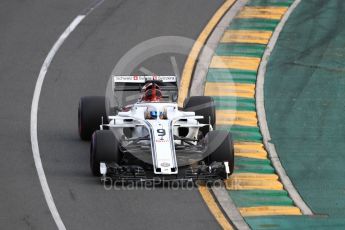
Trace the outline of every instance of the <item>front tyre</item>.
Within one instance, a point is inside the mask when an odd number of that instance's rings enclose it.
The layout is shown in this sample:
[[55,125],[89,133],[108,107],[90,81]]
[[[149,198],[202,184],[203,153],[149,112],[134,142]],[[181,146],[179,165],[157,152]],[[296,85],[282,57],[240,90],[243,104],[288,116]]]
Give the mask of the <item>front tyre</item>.
[[94,176],[101,176],[100,171],[100,162],[104,162],[107,163],[112,162],[119,163],[121,160],[121,153],[119,149],[119,143],[112,132],[113,131],[107,130],[97,130],[93,133],[92,138],[90,152],[90,163],[91,171]]
[[229,164],[230,174],[232,174],[234,170],[234,147],[232,138],[230,132],[223,130],[216,130],[215,131],[211,131],[206,135],[207,151],[208,155],[209,153],[209,163],[215,162],[228,162]]

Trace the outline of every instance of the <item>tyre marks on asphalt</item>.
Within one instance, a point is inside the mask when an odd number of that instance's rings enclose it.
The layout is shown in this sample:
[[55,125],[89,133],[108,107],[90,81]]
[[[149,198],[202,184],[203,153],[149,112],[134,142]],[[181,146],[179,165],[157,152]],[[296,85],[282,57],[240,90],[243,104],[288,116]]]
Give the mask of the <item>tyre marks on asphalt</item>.
[[258,123],[255,104],[255,97],[256,77],[262,56],[275,28],[294,0],[284,0],[280,1],[272,0],[263,1],[257,0],[251,0],[246,5],[237,15],[223,35],[210,64],[206,81],[204,94],[213,97],[216,103],[217,111],[217,128],[231,131],[235,144],[235,173],[225,183],[230,195],[233,199],[243,217],[283,215],[301,215],[300,209],[294,205],[274,169],[263,144],[263,140]]

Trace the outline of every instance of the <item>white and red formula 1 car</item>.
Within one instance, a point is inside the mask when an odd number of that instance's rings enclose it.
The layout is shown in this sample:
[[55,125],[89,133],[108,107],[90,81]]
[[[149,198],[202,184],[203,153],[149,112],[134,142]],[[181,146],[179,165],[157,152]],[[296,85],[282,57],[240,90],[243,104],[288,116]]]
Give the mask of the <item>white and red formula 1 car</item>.
[[[186,99],[183,108],[179,108],[177,102],[177,84],[175,76],[112,76],[112,98],[100,97],[84,97],[80,99],[78,115],[79,136],[84,140],[91,140],[90,163],[92,173],[97,176],[101,176],[102,180],[109,178],[116,182],[122,181],[173,180],[188,181],[225,179],[234,171],[234,149],[230,132],[222,130],[214,130],[216,117],[214,101],[211,97],[203,96],[190,97]],[[110,101],[116,101],[115,105],[111,105]]]

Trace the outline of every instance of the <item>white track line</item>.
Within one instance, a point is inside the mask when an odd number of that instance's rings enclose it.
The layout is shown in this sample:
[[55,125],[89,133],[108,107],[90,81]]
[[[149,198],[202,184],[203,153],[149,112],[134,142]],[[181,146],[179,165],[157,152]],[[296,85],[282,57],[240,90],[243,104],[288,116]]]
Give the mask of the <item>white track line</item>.
[[83,19],[101,4],[102,4],[104,0],[95,0],[87,7],[82,11],[82,13],[75,18],[60,36],[51,49],[48,54],[41,68],[35,87],[31,108],[30,133],[31,139],[32,151],[36,169],[45,199],[47,203],[48,207],[57,226],[59,230],[67,230],[63,222],[57,209],[52,195],[47,181],[42,162],[40,155],[37,132],[37,118],[39,102],[42,87],[46,74],[51,63],[55,55],[68,36],[73,32],[76,27],[80,24]]
[[293,4],[289,8],[280,22],[276,28],[267,46],[264,54],[262,58],[258,72],[256,87],[256,100],[257,114],[259,122],[260,129],[262,134],[265,147],[268,152],[273,165],[279,176],[285,188],[294,202],[296,206],[300,208],[303,214],[307,215],[311,215],[313,214],[311,210],[303,200],[286,173],[280,161],[274,145],[270,141],[271,139],[267,123],[265,110],[264,103],[264,80],[266,72],[266,68],[268,63],[269,58],[275,46],[279,36],[286,22],[293,11],[297,7],[301,0],[295,0]]
[[85,17],[85,15],[78,15],[72,22],[61,35],[52,48],[48,54],[41,68],[36,84],[33,97],[31,109],[30,133],[31,137],[32,151],[35,164],[40,183],[48,206],[50,211],[57,226],[59,230],[65,230],[66,228],[60,216],[53,199],[46,177],[42,163],[40,155],[38,142],[37,131],[37,117],[39,101],[42,87],[46,74],[52,60],[59,49],[65,40],[69,35]]

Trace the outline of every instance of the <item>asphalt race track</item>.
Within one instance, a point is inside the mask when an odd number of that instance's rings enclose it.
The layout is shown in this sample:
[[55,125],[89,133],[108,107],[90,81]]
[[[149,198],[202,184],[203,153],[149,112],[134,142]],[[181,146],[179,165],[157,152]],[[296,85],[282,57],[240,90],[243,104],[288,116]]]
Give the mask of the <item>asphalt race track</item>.
[[[77,105],[80,97],[86,95],[103,95],[108,78],[117,61],[129,50],[140,42],[159,36],[180,36],[195,39],[223,1],[192,0],[188,1],[180,0],[171,1],[155,0],[150,1],[140,0],[107,0],[85,18],[67,39],[54,58],[48,70],[43,86],[39,104],[38,117],[38,138],[41,156],[47,178],[56,206],[67,229],[215,229],[219,227],[197,190],[168,189],[140,190],[105,190],[96,177],[92,177],[89,168],[89,143],[80,141],[77,132]],[[33,92],[40,69],[49,51],[60,35],[76,16],[92,2],[88,0],[60,1],[47,1],[39,0],[31,1],[5,0],[0,2],[0,120],[1,124],[0,139],[2,159],[0,163],[1,184],[0,195],[0,229],[53,229],[57,228],[45,201],[37,175],[32,155],[30,139],[30,112]],[[153,69],[160,74],[175,74],[170,65],[155,60],[145,62],[148,69]],[[176,58],[181,73],[185,57],[181,56]]]

